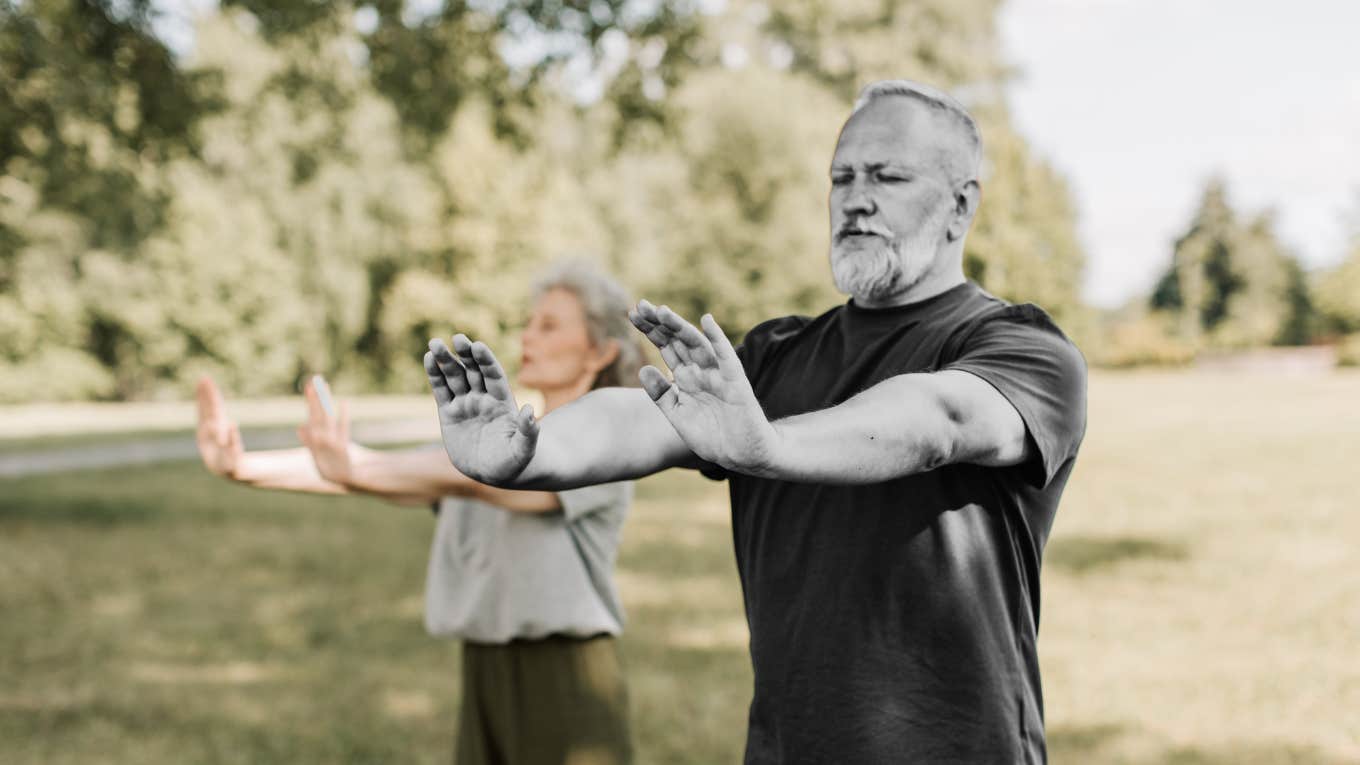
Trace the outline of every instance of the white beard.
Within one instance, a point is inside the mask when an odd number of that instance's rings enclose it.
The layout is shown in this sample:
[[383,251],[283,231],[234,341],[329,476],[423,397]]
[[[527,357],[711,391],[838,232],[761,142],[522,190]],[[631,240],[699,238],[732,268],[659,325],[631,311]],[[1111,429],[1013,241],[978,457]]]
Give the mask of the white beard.
[[895,234],[889,239],[881,237],[862,237],[857,245],[850,240],[832,244],[830,256],[834,282],[838,290],[853,297],[860,303],[877,303],[910,289],[926,274],[936,258],[938,244],[943,235],[949,211],[948,207],[942,207],[940,211],[905,236]]

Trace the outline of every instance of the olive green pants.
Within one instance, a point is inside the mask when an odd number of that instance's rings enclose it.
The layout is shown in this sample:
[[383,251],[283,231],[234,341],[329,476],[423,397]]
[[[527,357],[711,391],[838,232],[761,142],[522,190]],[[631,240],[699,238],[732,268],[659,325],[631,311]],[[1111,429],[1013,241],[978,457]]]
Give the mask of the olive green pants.
[[616,640],[609,635],[583,639],[556,636],[535,640],[516,640],[506,644],[463,643],[462,678],[463,691],[456,754],[457,765],[623,765],[632,761],[627,708],[627,694]]

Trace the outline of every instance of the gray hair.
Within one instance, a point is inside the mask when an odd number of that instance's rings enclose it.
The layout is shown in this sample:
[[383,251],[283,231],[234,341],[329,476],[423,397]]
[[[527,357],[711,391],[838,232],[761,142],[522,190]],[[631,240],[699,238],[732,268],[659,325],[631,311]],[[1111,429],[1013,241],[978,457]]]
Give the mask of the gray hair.
[[904,79],[873,81],[860,91],[852,110],[852,115],[874,101],[887,96],[903,96],[915,99],[934,110],[950,116],[961,129],[961,136],[968,146],[967,167],[974,180],[979,173],[982,157],[982,140],[980,131],[974,119],[959,101],[943,91],[929,85]]
[[573,294],[581,304],[585,315],[588,335],[593,345],[602,347],[613,341],[618,345],[618,354],[614,361],[600,371],[592,385],[592,390],[604,387],[637,386],[637,373],[643,364],[644,356],[634,328],[627,315],[633,304],[631,297],[623,286],[588,261],[574,259],[554,261],[535,281],[531,292],[535,301],[551,289],[563,289]]

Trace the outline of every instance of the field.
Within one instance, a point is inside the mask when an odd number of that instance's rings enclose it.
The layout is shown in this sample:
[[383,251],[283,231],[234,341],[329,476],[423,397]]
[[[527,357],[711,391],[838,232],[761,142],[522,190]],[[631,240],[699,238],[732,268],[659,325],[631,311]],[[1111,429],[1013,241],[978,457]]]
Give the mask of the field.
[[[236,763],[445,762],[450,756],[456,707],[458,647],[426,637],[420,624],[422,579],[433,518],[427,511],[356,499],[328,499],[260,492],[225,484],[189,463],[0,480],[0,759],[7,763]],[[1045,555],[1041,644],[1051,759],[1057,763],[1360,763],[1360,375],[1306,377],[1131,373],[1093,377],[1088,437]],[[739,762],[750,687],[745,628],[730,546],[725,487],[692,475],[672,474],[643,481],[625,533],[619,575],[630,622],[624,645],[639,763]]]

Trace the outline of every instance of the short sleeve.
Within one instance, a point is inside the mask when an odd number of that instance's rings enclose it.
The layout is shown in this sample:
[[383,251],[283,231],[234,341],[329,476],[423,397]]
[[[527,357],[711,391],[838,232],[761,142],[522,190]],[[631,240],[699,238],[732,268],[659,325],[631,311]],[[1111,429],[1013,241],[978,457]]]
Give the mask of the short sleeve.
[[609,510],[626,510],[632,499],[633,481],[621,481],[588,486],[557,492],[557,496],[568,522],[573,522],[593,513]]
[[1041,309],[1031,304],[1009,306],[982,320],[964,341],[957,358],[942,368],[966,371],[991,384],[1013,405],[1021,417],[1038,453],[1034,468],[1042,472],[1028,472],[1031,481],[1041,487],[1046,486],[1068,460],[1074,457],[1084,435],[1086,421],[1087,368],[1082,354]]
[[[811,318],[806,316],[785,316],[760,323],[748,331],[740,344],[736,346],[735,351],[748,379],[754,387],[766,362],[775,348],[784,340],[798,333],[811,322]],[[701,474],[712,480],[725,480],[729,475],[727,470],[713,463],[704,463],[699,469]]]

